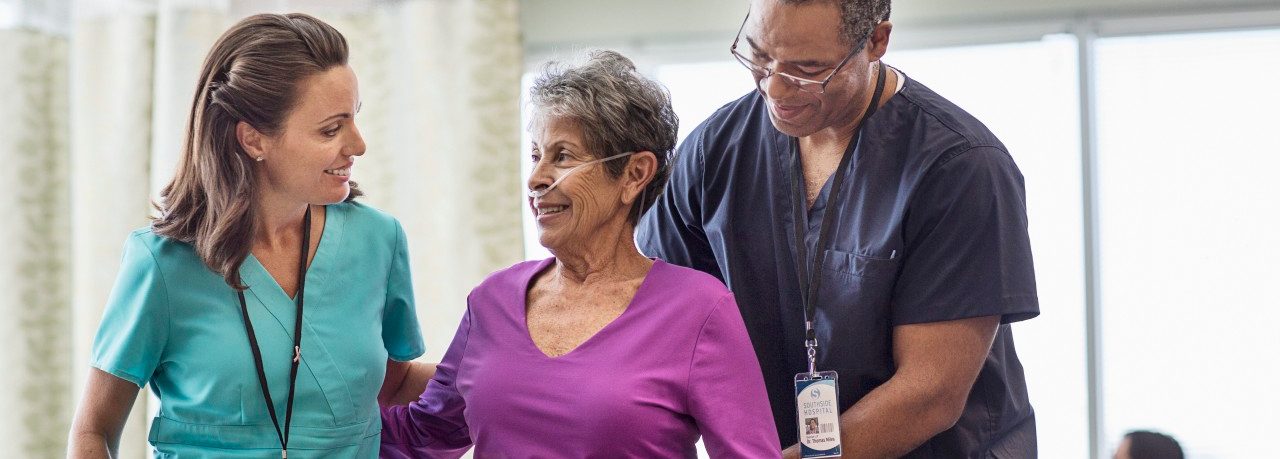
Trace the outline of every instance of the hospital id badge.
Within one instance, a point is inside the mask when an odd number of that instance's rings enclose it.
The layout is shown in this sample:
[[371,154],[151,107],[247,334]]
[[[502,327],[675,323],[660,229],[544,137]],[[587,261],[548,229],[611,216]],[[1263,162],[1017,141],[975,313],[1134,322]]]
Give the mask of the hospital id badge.
[[837,375],[836,371],[822,371],[815,375],[807,372],[796,374],[795,381],[798,434],[801,458],[817,458],[840,457],[842,452],[839,424],[839,414]]

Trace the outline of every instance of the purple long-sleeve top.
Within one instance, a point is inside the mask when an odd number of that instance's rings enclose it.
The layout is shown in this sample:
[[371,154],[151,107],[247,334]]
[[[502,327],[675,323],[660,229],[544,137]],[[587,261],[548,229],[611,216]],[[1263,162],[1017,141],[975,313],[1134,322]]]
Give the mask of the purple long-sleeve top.
[[469,295],[468,308],[453,341],[420,399],[410,405],[383,408],[382,457],[458,457],[474,444],[477,458],[594,457],[695,457],[695,443],[701,434],[711,458],[779,458],[780,448],[760,369],[732,294],[715,277],[657,260],[622,314],[572,351],[559,357],[548,357],[534,344],[526,326],[526,295],[533,277],[555,261],[550,259],[521,263],[490,276]]

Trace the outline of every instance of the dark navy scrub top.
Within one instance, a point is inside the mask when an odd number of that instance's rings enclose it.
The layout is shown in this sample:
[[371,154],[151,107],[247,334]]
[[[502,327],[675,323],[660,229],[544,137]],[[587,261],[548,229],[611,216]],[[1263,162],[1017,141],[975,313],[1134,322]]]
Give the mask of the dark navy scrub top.
[[[1035,457],[1036,451],[1034,416],[1008,324],[1039,315],[1028,234],[1023,177],[1001,142],[976,119],[920,83],[907,79],[903,88],[866,122],[841,190],[832,191],[829,179],[806,217],[808,253],[813,258],[819,225],[826,212],[835,212],[822,269],[815,324],[818,340],[817,369],[839,371],[840,410],[844,411],[894,374],[891,331],[895,326],[998,315],[1003,319],[958,424],[928,441],[906,457]],[[792,173],[799,173],[794,140],[772,126],[764,100],[755,91],[719,109],[680,145],[667,190],[638,227],[637,241],[645,254],[711,273],[727,284],[737,298],[763,372],[782,446],[797,443],[793,376],[807,369],[801,296],[794,255]]]

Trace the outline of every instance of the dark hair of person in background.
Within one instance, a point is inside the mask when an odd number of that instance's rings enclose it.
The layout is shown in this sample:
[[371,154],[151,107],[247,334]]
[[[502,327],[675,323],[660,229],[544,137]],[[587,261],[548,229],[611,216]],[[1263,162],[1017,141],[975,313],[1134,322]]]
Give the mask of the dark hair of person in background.
[[[276,135],[296,102],[298,83],[308,77],[347,63],[348,47],[346,40],[336,29],[309,15],[295,13],[284,15],[258,15],[245,19],[226,32],[216,41],[202,66],[190,112],[183,149],[174,178],[162,190],[156,206],[161,215],[152,225],[156,234],[193,245],[204,264],[224,278],[232,288],[243,289],[238,269],[251,251],[251,238],[255,230],[253,161],[237,140],[236,127],[241,120],[266,135]],[[355,182],[350,182],[349,201],[361,195]]]
[[1184,454],[1178,442],[1170,436],[1162,433],[1140,430],[1127,433],[1124,438],[1129,442],[1128,454],[1130,459],[1184,459]]

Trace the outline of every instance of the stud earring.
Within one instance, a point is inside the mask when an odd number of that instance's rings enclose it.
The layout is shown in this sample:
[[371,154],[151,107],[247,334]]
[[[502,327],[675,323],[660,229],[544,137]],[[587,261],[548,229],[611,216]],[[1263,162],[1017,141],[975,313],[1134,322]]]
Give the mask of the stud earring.
[[264,156],[259,156],[255,158],[257,162],[261,162],[265,160]]

